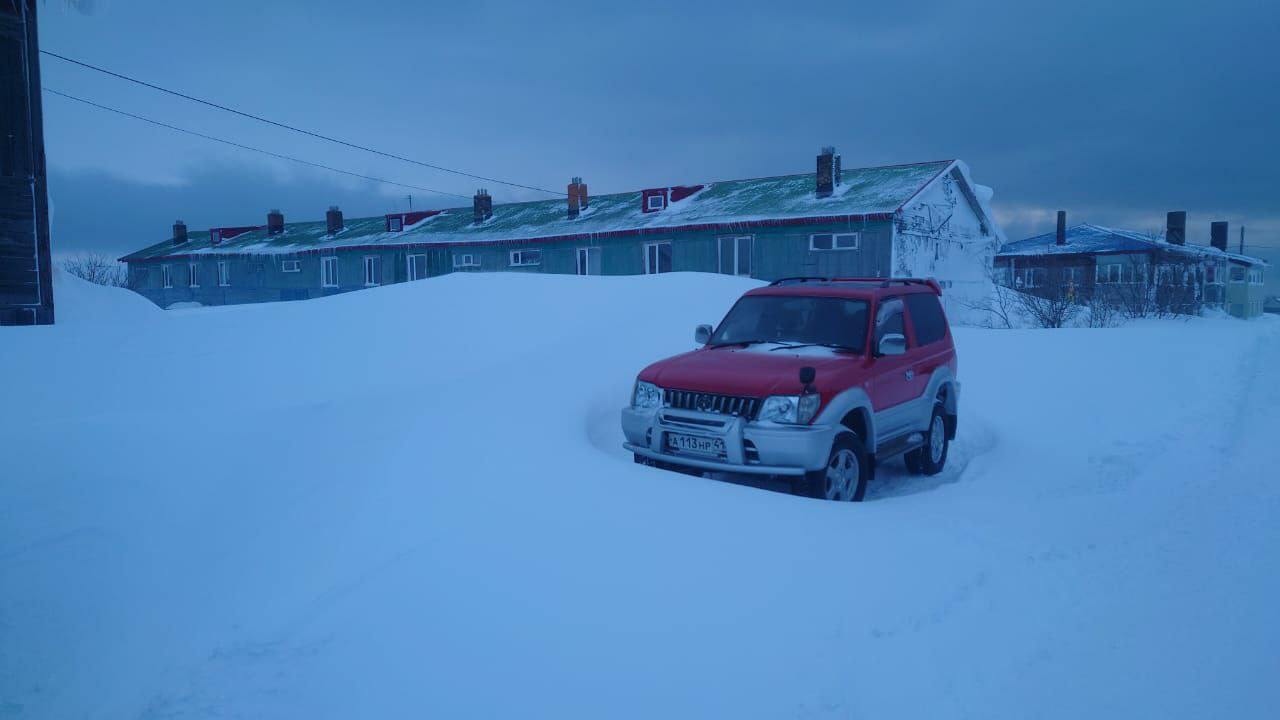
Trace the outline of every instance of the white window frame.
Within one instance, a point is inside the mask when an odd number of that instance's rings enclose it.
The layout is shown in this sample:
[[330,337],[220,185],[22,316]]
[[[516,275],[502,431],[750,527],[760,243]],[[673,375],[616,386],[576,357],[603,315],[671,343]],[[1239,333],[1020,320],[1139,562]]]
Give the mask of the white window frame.
[[472,253],[465,253],[461,254],[454,254],[452,258],[452,264],[454,269],[465,268],[479,268],[481,265],[478,256]]
[[[1046,268],[1032,266],[1023,268],[1018,279],[1020,282],[1018,286],[1025,289],[1035,289],[1044,287],[1047,283],[1048,276],[1048,272]],[[1039,283],[1035,282],[1038,272],[1045,281],[1045,283]]]
[[200,288],[199,277],[199,263],[188,263],[189,281],[189,288]]
[[[661,274],[660,268],[651,267],[650,256],[650,248],[659,248],[664,245],[672,246],[671,260],[672,268],[667,272],[674,271],[674,257],[672,241],[656,241],[658,242],[645,243],[644,248],[645,274]],[[660,266],[660,250],[655,250],[653,263]]]
[[364,287],[375,287],[381,285],[381,265],[379,256],[364,256],[363,260],[364,270]]
[[[427,266],[427,256],[423,253],[411,254],[406,256],[406,276],[409,281],[415,281],[425,279],[428,273]],[[417,258],[423,258],[423,273],[420,277],[417,273],[415,262]]]
[[[335,256],[327,256],[321,258],[322,287],[339,287],[338,271],[339,272],[338,258]],[[332,273],[329,272],[329,268],[332,268]]]
[[[522,249],[509,251],[509,265],[513,267],[524,267],[537,266],[541,265],[542,257],[542,251],[539,249]],[[531,254],[535,259],[531,260],[526,258]]]
[[281,271],[285,273],[295,273],[300,272],[300,260],[295,259],[293,260],[281,260]]
[[[664,194],[653,194],[646,197],[646,210],[651,211],[658,211],[664,209],[667,204],[666,198]],[[657,201],[655,206],[655,200]]]
[[173,289],[171,266],[166,264],[161,266],[162,268],[162,273],[163,289]]
[[217,265],[218,275],[218,287],[230,287],[230,281],[229,268],[226,261],[218,261]]
[[[855,251],[860,249],[860,232],[847,232],[845,233],[815,233],[810,235],[809,240],[809,247],[810,251],[824,252],[847,251]],[[815,238],[824,236],[829,236],[831,239],[831,248],[820,248],[815,246]],[[842,241],[847,244],[841,246]]]
[[[1246,282],[1247,278],[1247,269],[1241,266],[1233,266],[1229,268],[1229,282],[1233,284],[1242,284]],[[1239,271],[1239,279],[1236,278],[1237,271]]]
[[602,253],[602,249],[598,246],[578,247],[575,254],[576,261],[575,268],[576,274],[582,276],[591,275],[591,256],[593,252],[598,253]]
[[[732,251],[732,272],[727,274],[743,277],[753,277],[752,257],[754,245],[754,235],[738,235],[730,236],[726,235],[717,237],[718,264],[717,271],[722,273],[725,260],[723,249],[723,242],[727,240],[731,243]],[[739,241],[747,240],[747,249],[746,258],[748,267],[746,273],[740,272],[740,261],[742,260]]]
[[401,232],[403,229],[403,218],[399,216],[388,218],[388,226],[390,232]]

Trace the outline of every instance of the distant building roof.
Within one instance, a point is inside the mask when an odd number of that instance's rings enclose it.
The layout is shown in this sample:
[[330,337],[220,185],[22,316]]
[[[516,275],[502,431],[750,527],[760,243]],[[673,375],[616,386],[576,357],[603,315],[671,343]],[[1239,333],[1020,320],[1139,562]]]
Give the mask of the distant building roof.
[[1156,250],[1191,255],[1217,257],[1252,265],[1268,265],[1266,261],[1256,257],[1221,251],[1211,246],[1171,244],[1143,233],[1088,224],[1081,224],[1067,229],[1065,245],[1056,244],[1056,231],[1005,244],[996,257],[1092,254],[1107,254],[1145,252]]
[[844,168],[841,183],[830,197],[816,197],[814,173],[708,183],[691,195],[671,202],[659,212],[643,212],[640,191],[589,197],[589,207],[575,219],[568,218],[566,198],[496,205],[491,219],[475,225],[472,207],[448,209],[396,232],[387,232],[384,215],[346,220],[344,231],[328,237],[326,222],[287,223],[282,234],[268,235],[264,226],[212,245],[208,232],[190,232],[188,241],[178,246],[169,239],[121,258],[130,261],[205,254],[289,254],[342,247],[366,247],[551,240],[617,234],[638,234],[677,229],[794,221],[809,218],[892,215],[956,161],[932,162],[865,168]]

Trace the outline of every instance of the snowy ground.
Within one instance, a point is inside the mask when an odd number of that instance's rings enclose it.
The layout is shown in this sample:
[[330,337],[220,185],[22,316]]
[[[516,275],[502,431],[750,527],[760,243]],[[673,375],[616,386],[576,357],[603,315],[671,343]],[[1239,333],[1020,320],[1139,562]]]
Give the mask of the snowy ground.
[[952,467],[936,480],[909,479],[895,462],[860,505],[826,503],[634,466],[620,448],[617,412],[644,363],[689,347],[694,324],[716,321],[750,282],[706,275],[585,279],[504,274],[454,276],[302,303],[161,312],[135,296],[59,278],[59,326],[0,329],[0,396],[11,410],[0,413],[0,718],[748,717],[769,718],[932,717],[1270,717],[1280,703],[1280,382],[1280,321],[1155,322],[1111,330],[957,331],[964,395]]

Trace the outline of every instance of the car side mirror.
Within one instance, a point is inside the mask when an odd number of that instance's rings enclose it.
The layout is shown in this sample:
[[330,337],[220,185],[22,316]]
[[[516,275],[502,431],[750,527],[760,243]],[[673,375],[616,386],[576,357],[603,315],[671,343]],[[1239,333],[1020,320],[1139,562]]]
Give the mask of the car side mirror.
[[695,342],[701,345],[705,345],[709,343],[713,332],[712,326],[707,324],[701,324],[696,327],[694,336]]
[[887,333],[880,341],[878,347],[878,354],[882,356],[893,356],[905,354],[907,347],[906,339],[904,335],[897,333]]

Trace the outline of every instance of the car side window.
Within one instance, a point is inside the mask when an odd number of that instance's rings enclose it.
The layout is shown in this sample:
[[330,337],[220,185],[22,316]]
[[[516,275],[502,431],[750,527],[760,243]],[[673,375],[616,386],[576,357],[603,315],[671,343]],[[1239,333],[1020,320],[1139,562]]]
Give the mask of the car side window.
[[931,293],[919,293],[906,296],[906,303],[909,307],[917,344],[923,346],[942,340],[946,334],[946,320],[937,296]]
[[877,347],[886,336],[895,334],[905,336],[904,321],[904,305],[902,299],[896,297],[887,299],[881,301],[876,314],[875,341]]

